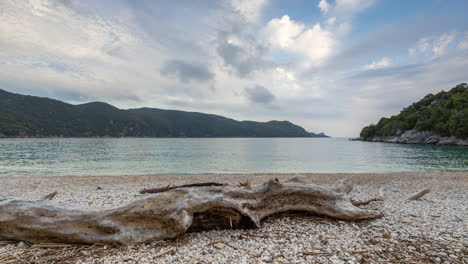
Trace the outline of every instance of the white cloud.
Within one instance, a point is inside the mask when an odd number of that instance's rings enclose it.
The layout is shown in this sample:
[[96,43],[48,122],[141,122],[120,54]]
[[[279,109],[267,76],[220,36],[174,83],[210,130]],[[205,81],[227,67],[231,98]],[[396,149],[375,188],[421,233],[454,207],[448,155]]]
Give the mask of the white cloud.
[[296,22],[290,19],[289,16],[285,15],[280,19],[272,19],[267,25],[265,30],[266,36],[270,43],[274,46],[279,47],[291,52],[301,53],[305,55],[316,63],[321,61],[331,55],[336,44],[332,32],[322,28],[318,23],[310,28],[306,28],[304,24],[300,22]]
[[351,31],[352,27],[351,23],[349,22],[345,22],[341,23],[336,27],[335,32],[337,36],[345,36]]
[[281,76],[290,81],[294,81],[296,79],[294,73],[294,72],[286,70],[285,68],[281,67],[276,67],[277,72],[281,75],[279,76]]
[[377,61],[375,61],[367,65],[363,66],[363,69],[366,70],[371,70],[385,68],[391,66],[392,64],[391,60],[387,57],[383,57],[381,60]]
[[368,8],[374,4],[376,0],[336,0],[335,7],[336,13],[340,14],[341,16],[348,17],[352,16]]
[[426,38],[421,38],[418,42],[418,47],[419,51],[424,52],[430,49],[431,44],[430,44],[428,39]]
[[[400,109],[430,92],[446,89],[458,81],[466,81],[468,34],[452,38],[452,34],[425,36],[435,22],[431,20],[423,33],[417,31],[406,40],[405,29],[399,28],[390,32],[376,24],[354,36],[347,37],[352,28],[360,28],[360,24],[353,25],[352,17],[377,1],[361,0],[327,0],[327,12],[316,21],[304,22],[285,16],[272,19],[263,27],[260,22],[268,0],[178,1],[113,1],[112,7],[96,1],[63,0],[30,0],[26,1],[0,0],[0,86],[15,92],[51,97],[69,102],[81,103],[92,100],[102,100],[124,108],[145,106],[213,113],[235,118],[265,121],[279,118],[295,122],[312,131],[324,131],[337,136],[357,135],[361,127],[375,121],[380,117],[397,113]],[[431,59],[436,52],[440,57],[396,67],[384,54],[399,57],[398,51],[403,47],[415,55],[426,55]],[[252,99],[268,104],[250,104],[245,88],[265,87],[274,98],[262,89],[250,90]],[[386,36],[380,41],[369,41],[370,30]],[[362,68],[380,70],[359,71],[360,75],[348,78]],[[406,46],[405,41],[414,41],[414,46]],[[312,9],[320,0],[313,0]],[[384,43],[396,43],[390,47]]]
[[[98,16],[87,16],[81,15],[61,4],[45,0],[34,1],[6,1],[2,3],[4,10],[0,15],[0,60],[12,62],[16,66],[8,68],[2,72],[13,82],[25,83],[29,77],[34,81],[32,85],[23,85],[29,89],[39,86],[60,91],[76,90],[76,93],[91,93],[97,96],[112,92],[107,89],[114,85],[123,87],[128,81],[121,80],[147,66],[148,59],[141,60],[150,54],[156,58],[161,58],[140,44],[142,40],[124,25]],[[131,62],[126,61],[126,57],[132,57],[134,61],[139,61],[137,65]],[[23,63],[17,63],[19,58]],[[114,94],[121,93],[114,90]],[[122,72],[116,75],[116,71]],[[128,89],[122,88],[122,92]]]
[[293,45],[293,50],[299,51],[307,55],[312,59],[318,60],[322,60],[326,58],[332,54],[335,41],[331,32],[321,28],[320,24],[316,24],[312,27],[302,33],[297,39],[294,46]]
[[322,12],[322,13],[326,14],[329,11],[330,7],[330,6],[326,0],[320,0],[319,5],[318,3],[318,7]]
[[457,47],[462,50],[467,50],[468,48],[468,32],[465,32],[464,37],[464,39],[458,43]]
[[451,34],[444,34],[441,36],[435,41],[434,42],[432,49],[434,56],[439,56],[443,55],[446,49],[449,45],[454,39],[455,38],[455,34],[453,33]]
[[250,22],[252,22],[257,21],[261,13],[262,8],[263,8],[268,1],[269,0],[232,0],[231,3],[235,10],[239,12],[242,15]]
[[446,50],[455,39],[456,35],[455,33],[446,33],[436,37],[425,37],[418,40],[415,46],[408,49],[409,55],[413,56],[419,54],[423,54],[430,55],[434,57],[439,57],[445,54]]
[[50,1],[42,0],[28,2],[18,2],[7,4],[9,12],[2,13],[2,23],[0,23],[0,34],[8,37],[4,39],[2,48],[3,54],[21,53],[24,55],[38,54],[44,52],[58,56],[64,56],[72,58],[91,58],[108,59],[112,57],[107,53],[113,49],[130,45],[137,39],[123,27],[115,23],[111,24],[101,18],[90,18],[78,15],[71,10],[61,5],[53,5]]
[[301,23],[297,23],[291,20],[290,20],[289,16],[285,15],[280,19],[273,19],[269,21],[267,25],[265,30],[268,40],[273,44],[282,48],[287,48],[294,44],[293,43],[296,37],[304,30],[305,26]]
[[327,19],[326,23],[329,25],[333,25],[336,21],[336,17],[331,17]]

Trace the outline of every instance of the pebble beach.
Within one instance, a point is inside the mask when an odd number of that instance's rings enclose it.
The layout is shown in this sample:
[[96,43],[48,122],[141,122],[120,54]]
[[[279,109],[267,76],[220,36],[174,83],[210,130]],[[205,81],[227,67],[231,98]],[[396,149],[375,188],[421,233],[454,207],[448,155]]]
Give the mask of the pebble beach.
[[[286,213],[267,218],[259,229],[239,230],[217,230],[189,233],[173,239],[134,245],[86,245],[34,244],[17,241],[0,241],[0,263],[290,263],[468,263],[468,172],[412,172],[408,173],[365,173],[335,174],[311,173],[301,174],[307,181],[325,185],[331,184],[343,178],[349,179],[355,186],[350,194],[354,200],[364,200],[379,196],[379,189],[384,189],[384,201],[371,202],[364,207],[382,210],[383,217],[368,221],[356,222],[338,221],[334,219],[300,212]],[[146,197],[151,194],[139,194],[140,189],[201,182],[221,182],[234,185],[247,181],[254,185],[271,179],[286,180],[296,175],[290,174],[204,174],[200,175],[91,176],[56,177],[10,176],[1,177],[0,199],[40,200],[46,195],[56,191],[57,195],[49,203],[76,205],[94,210],[114,208]],[[426,188],[430,189],[430,193],[415,201],[406,200],[410,195]]]

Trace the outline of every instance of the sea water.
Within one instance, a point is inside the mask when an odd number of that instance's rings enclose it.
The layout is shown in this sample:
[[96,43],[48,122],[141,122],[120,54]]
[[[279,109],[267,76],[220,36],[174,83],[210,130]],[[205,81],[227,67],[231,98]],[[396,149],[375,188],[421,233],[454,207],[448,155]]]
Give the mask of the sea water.
[[0,142],[0,176],[42,175],[46,176],[83,175],[127,175],[225,173],[266,173],[345,172],[383,172],[468,170],[468,147],[459,147],[381,143],[350,141],[345,138],[35,138],[13,139],[2,138]]

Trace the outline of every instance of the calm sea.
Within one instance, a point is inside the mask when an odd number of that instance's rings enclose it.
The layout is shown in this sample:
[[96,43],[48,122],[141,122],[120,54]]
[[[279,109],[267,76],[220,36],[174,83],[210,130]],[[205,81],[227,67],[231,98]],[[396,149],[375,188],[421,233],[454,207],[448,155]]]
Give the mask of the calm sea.
[[414,171],[468,170],[468,147],[453,147],[375,143],[352,141],[342,138],[184,138],[104,138],[82,139],[58,139],[0,139],[0,176],[19,175],[114,175],[173,174],[226,173],[257,173],[269,172],[273,173],[306,172],[379,172]]

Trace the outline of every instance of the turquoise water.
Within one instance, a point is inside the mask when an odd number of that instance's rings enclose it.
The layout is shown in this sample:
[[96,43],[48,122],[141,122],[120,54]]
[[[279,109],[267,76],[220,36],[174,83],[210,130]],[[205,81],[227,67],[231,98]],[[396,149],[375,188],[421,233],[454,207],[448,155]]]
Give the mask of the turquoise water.
[[0,139],[0,176],[19,175],[118,175],[167,174],[177,173],[186,174],[213,173],[244,173],[267,172],[276,173],[287,172],[372,172],[468,170],[468,147],[452,147],[379,143],[352,141],[342,138],[163,138],[103,138],[81,139],[58,139]]

